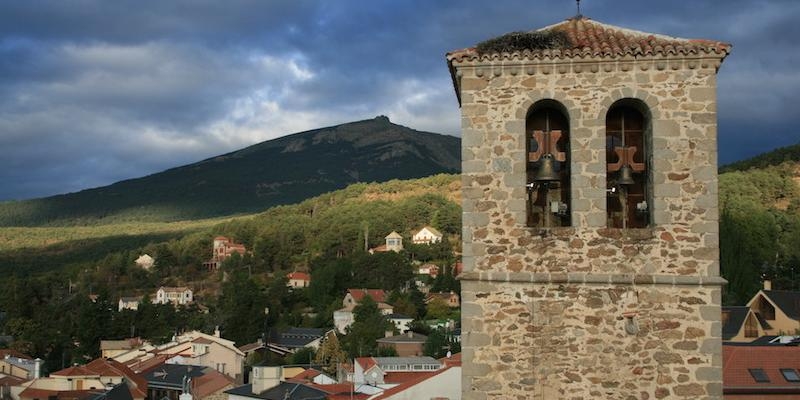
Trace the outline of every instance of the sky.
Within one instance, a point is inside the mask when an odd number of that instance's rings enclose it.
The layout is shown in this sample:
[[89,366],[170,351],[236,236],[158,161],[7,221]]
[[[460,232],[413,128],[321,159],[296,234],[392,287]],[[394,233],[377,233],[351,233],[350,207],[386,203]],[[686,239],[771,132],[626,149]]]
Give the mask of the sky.
[[[459,136],[460,112],[444,57],[447,53],[511,31],[531,30],[562,21],[576,14],[575,0],[224,0],[131,1],[79,0],[0,1],[0,201],[40,197],[101,186],[191,163],[295,132],[386,115],[394,122],[420,130]],[[733,50],[721,67],[718,78],[719,157],[721,165],[800,141],[800,23],[800,0],[687,0],[665,1],[619,0],[582,0],[581,13],[600,22],[678,37],[715,39],[733,44]]]

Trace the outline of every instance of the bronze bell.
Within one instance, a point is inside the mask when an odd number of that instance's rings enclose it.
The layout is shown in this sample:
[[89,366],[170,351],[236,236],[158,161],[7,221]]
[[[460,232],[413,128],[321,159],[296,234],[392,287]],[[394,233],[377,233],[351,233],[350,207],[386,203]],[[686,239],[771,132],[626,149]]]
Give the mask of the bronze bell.
[[534,177],[534,181],[541,182],[558,181],[560,178],[555,170],[554,159],[552,154],[548,153],[543,155],[540,160],[540,164],[535,176]]
[[625,164],[621,167],[619,171],[618,176],[617,183],[621,185],[631,185],[635,183],[633,176],[633,171],[630,165]]

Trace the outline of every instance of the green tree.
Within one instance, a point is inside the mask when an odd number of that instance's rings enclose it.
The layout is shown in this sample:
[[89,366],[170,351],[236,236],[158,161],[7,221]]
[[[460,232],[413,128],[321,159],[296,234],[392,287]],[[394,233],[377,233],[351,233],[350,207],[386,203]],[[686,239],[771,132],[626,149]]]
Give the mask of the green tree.
[[314,363],[317,364],[322,365],[323,370],[328,373],[336,373],[337,364],[347,362],[347,356],[341,347],[338,337],[334,331],[330,331],[323,340],[314,358]]
[[423,347],[423,352],[426,356],[430,356],[438,359],[446,356],[447,352],[450,351],[452,355],[461,351],[460,345],[451,334],[443,329],[435,329],[429,334]]
[[353,310],[354,320],[353,324],[347,329],[347,333],[343,340],[344,347],[351,358],[377,354],[377,345],[376,340],[385,336],[385,332],[393,330],[393,325],[381,313],[376,302],[369,296],[365,296]]
[[426,318],[431,319],[448,319],[451,314],[451,310],[447,303],[443,299],[439,298],[435,298],[427,303],[427,309]]
[[267,305],[267,301],[258,284],[250,278],[245,270],[229,273],[229,280],[222,285],[222,294],[219,299],[219,318],[222,326],[221,330],[224,337],[238,343],[250,343],[263,335],[265,318],[264,311]]

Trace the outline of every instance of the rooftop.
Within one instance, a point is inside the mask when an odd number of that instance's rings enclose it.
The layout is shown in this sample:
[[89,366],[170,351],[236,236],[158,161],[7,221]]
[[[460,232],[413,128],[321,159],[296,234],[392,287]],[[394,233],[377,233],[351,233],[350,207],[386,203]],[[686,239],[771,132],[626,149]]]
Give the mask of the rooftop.
[[706,54],[725,57],[730,51],[731,45],[723,42],[703,39],[686,39],[639,31],[602,23],[583,16],[575,16],[559,23],[528,32],[514,32],[482,42],[473,47],[448,53],[447,60],[454,61],[522,58],[535,59],[551,59],[581,57],[593,57],[614,58],[647,56],[696,55]]
[[406,333],[389,337],[382,338],[377,340],[378,343],[425,343],[427,339],[427,336],[415,332],[409,331]]
[[800,347],[794,346],[732,346],[725,344],[723,348],[723,394],[767,393],[800,394],[800,379],[792,379],[798,377],[800,366]]

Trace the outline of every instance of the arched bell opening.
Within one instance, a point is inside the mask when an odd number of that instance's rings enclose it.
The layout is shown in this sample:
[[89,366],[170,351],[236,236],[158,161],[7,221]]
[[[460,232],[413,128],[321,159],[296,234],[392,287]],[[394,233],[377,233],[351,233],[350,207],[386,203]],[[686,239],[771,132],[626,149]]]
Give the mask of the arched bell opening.
[[606,116],[606,137],[607,227],[624,229],[649,227],[651,221],[652,196],[651,151],[650,137],[651,125],[650,111],[645,104],[636,99],[623,99],[613,103]]
[[570,148],[569,121],[565,107],[559,102],[552,100],[542,100],[532,106],[526,119],[527,173],[527,223],[529,227],[547,228],[571,225],[570,208]]

